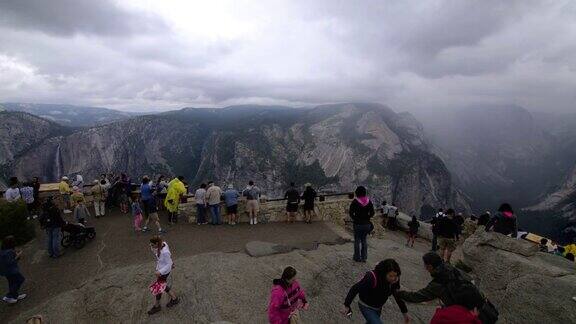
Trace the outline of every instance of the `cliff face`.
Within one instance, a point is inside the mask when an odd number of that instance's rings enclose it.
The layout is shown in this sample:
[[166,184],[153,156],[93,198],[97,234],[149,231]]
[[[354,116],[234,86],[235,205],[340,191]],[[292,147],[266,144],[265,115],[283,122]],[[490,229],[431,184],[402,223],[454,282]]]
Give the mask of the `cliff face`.
[[88,129],[63,137],[55,137],[19,158],[12,170],[18,177],[48,171],[44,173],[46,180],[54,180],[63,174],[82,173],[88,181],[104,171],[126,172],[132,175],[183,174],[192,185],[212,179],[222,185],[233,183],[240,188],[253,179],[271,197],[281,196],[288,182],[293,181],[299,184],[310,182],[324,191],[351,191],[360,183],[372,189],[371,195],[380,200],[394,201],[407,211],[418,212],[423,205],[446,206],[456,203],[466,205],[453,188],[450,175],[441,160],[429,151],[422,134],[422,127],[410,114],[397,114],[387,107],[371,104],[340,104],[307,109],[236,107],[221,109],[188,109],[151,116],[144,116]]

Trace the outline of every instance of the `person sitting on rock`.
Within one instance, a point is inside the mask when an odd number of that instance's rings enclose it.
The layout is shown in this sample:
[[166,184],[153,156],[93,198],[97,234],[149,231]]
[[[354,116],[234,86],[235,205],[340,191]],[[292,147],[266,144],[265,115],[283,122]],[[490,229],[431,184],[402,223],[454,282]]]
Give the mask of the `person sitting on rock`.
[[504,202],[499,208],[497,214],[490,220],[486,226],[486,231],[492,231],[505,235],[512,235],[513,239],[517,237],[517,219],[514,214],[514,212],[510,204]]
[[356,296],[360,294],[358,305],[361,312],[367,323],[374,324],[382,324],[381,318],[382,308],[390,296],[394,296],[397,304],[404,317],[404,323],[410,323],[407,306],[395,293],[400,287],[400,279],[401,272],[400,267],[394,259],[387,259],[380,262],[376,265],[375,269],[366,273],[362,280],[361,280],[351,287],[346,297],[344,304],[344,314],[348,316],[352,315],[351,304]]
[[301,287],[299,283],[296,279],[297,270],[290,266],[285,268],[280,279],[274,279],[269,302],[268,312],[269,324],[288,324],[292,321],[298,322],[299,316],[299,309],[307,310],[309,305],[305,295],[305,291]]
[[173,263],[170,250],[168,244],[162,240],[161,236],[155,236],[150,239],[150,247],[156,258],[157,262],[155,274],[157,278],[157,283],[160,283],[160,291],[153,292],[155,295],[155,304],[148,312],[149,316],[162,310],[160,304],[161,298],[164,292],[170,296],[170,300],[167,304],[166,307],[170,308],[178,304],[179,300],[173,292],[167,282],[169,276],[173,268]]

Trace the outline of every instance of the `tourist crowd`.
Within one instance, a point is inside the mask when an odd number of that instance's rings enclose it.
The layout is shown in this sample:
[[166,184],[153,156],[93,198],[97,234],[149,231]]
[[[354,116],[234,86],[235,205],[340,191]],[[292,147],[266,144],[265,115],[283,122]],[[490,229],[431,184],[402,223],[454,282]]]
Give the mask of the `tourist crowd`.
[[[431,218],[432,230],[431,251],[422,256],[424,267],[430,273],[431,281],[427,286],[417,291],[406,291],[400,286],[401,268],[395,259],[383,260],[351,287],[343,302],[342,312],[346,316],[352,316],[352,302],[358,295],[358,308],[367,323],[382,323],[382,309],[388,298],[393,297],[406,323],[412,322],[406,303],[424,303],[438,298],[444,305],[434,313],[431,323],[496,323],[498,311],[467,277],[450,264],[451,256],[459,241],[474,232],[481,226],[486,230],[517,238],[523,237],[517,227],[517,219],[511,206],[504,202],[493,217],[488,212],[478,217],[467,217],[451,208],[445,210],[441,209]],[[32,182],[19,184],[17,177],[10,180],[10,188],[4,193],[7,201],[24,200],[28,209],[28,218],[37,217],[48,238],[48,255],[53,258],[61,256],[61,231],[67,223],[61,214],[70,214],[81,228],[87,227],[93,211],[95,218],[104,217],[113,206],[117,206],[121,212],[132,215],[134,231],[148,232],[151,221],[159,234],[164,233],[158,212],[165,208],[169,225],[178,223],[179,204],[188,199],[188,190],[183,177],[179,176],[167,181],[162,175],[154,182],[145,175],[138,186],[134,186],[126,174],[103,174],[89,186],[85,186],[82,175],[76,175],[71,183],[68,177],[63,177],[58,185],[59,203],[49,196],[40,206],[39,192],[40,184],[36,177]],[[211,180],[198,186],[193,195],[196,208],[196,223],[218,225],[226,224],[235,225],[239,222],[238,205],[240,197],[245,197],[250,226],[258,224],[261,191],[252,180],[243,190],[237,190],[231,183],[223,190]],[[273,280],[268,309],[269,322],[275,324],[299,323],[300,310],[308,309],[309,303],[304,290],[296,278],[297,270],[293,267],[286,267],[279,279]],[[365,187],[358,186],[349,207],[349,216],[353,223],[354,243],[352,259],[357,262],[368,262],[368,236],[376,229],[372,220],[376,217],[376,208]],[[170,277],[174,265],[168,243],[158,234],[150,239],[150,248],[156,260],[155,281],[148,287],[154,298],[154,305],[147,313],[151,315],[161,311],[161,298],[165,293],[170,298],[165,307],[169,308],[179,304],[179,299],[173,292]],[[0,273],[9,282],[9,291],[2,300],[8,303],[16,303],[27,296],[19,292],[24,279],[17,264],[21,254],[16,248],[14,236],[3,238],[0,253]],[[301,193],[293,182],[285,193],[287,222],[294,222],[302,202],[305,222],[310,223],[315,213],[316,192],[308,182]],[[385,202],[380,207],[382,227],[395,231],[399,226],[399,208]],[[552,249],[545,238],[540,241],[540,251],[561,255],[573,261],[576,246],[570,245],[563,247],[555,244]],[[421,224],[415,215],[408,223],[407,246],[414,247]],[[221,202],[225,207],[225,220],[222,219]],[[85,194],[92,196],[90,209]]]

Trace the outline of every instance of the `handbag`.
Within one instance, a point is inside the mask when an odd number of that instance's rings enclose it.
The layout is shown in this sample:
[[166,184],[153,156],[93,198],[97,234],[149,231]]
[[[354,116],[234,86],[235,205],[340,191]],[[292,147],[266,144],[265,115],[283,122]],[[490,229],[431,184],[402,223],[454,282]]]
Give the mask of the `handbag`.
[[160,280],[160,278],[159,278],[149,286],[149,289],[153,296],[156,296],[161,294],[165,291],[167,286],[167,282],[164,280]]

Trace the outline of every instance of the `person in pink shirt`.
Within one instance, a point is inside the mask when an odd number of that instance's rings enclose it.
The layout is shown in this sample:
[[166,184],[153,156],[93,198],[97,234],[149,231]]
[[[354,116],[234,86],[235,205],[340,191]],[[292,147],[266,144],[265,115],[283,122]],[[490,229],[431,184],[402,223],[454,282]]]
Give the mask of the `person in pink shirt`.
[[299,283],[296,279],[296,269],[292,267],[287,267],[284,270],[280,279],[273,280],[273,286],[271,292],[270,300],[268,310],[269,324],[289,324],[292,317],[296,319],[299,317],[299,309],[308,310],[308,304],[304,290],[301,288]]

